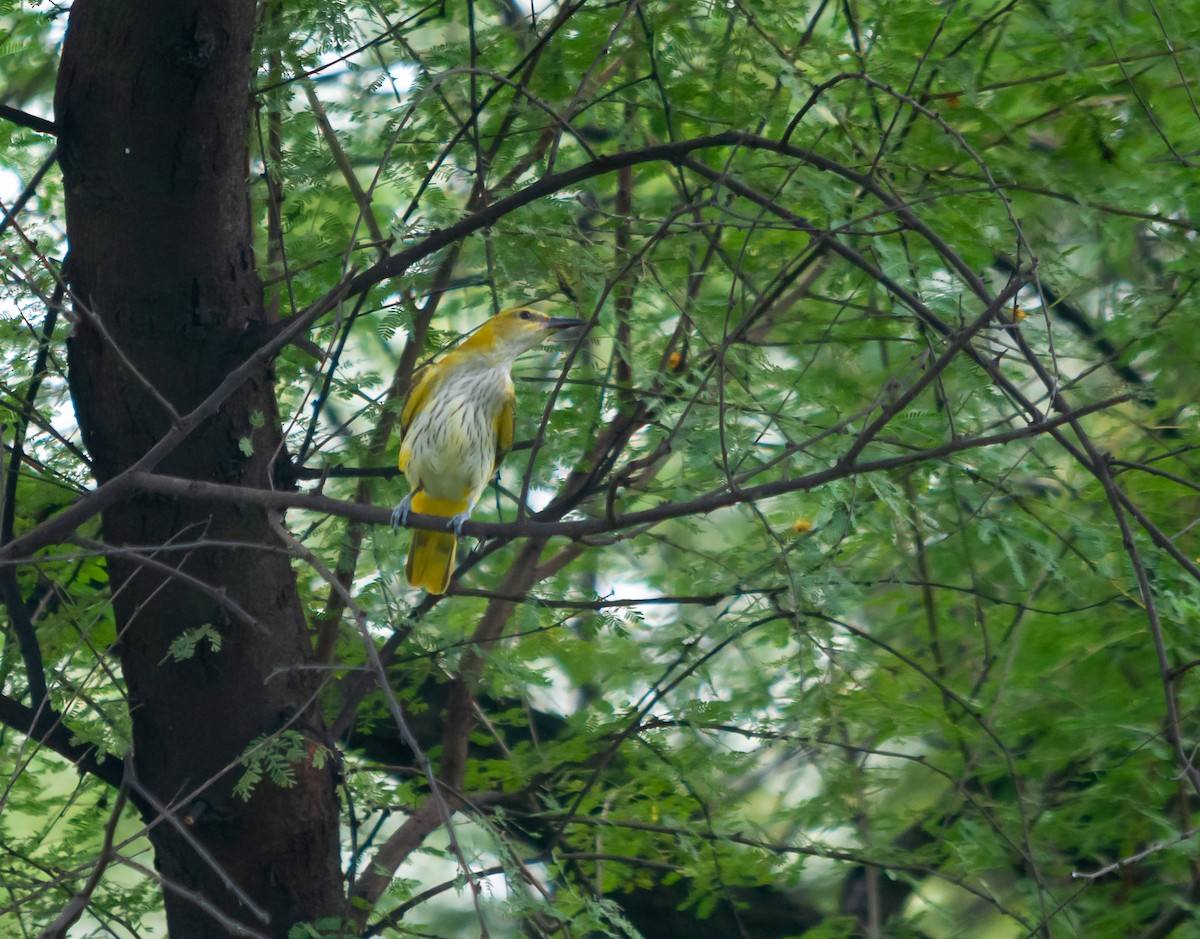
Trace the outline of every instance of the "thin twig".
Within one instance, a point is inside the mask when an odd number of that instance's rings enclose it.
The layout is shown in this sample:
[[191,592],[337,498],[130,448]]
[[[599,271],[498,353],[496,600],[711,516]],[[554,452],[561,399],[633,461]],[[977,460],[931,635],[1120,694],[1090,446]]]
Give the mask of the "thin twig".
[[1139,852],[1116,861],[1090,872],[1072,870],[1071,878],[1094,881],[1137,863],[1154,854],[1189,840],[1200,832],[1200,826],[1196,826],[1173,837],[1155,842]]
[[64,939],[68,930],[83,914],[107,867],[114,858],[113,841],[116,829],[127,801],[128,788],[126,776],[118,790],[116,800],[104,829],[101,850],[94,863],[93,869],[85,884],[70,900],[51,924],[40,934],[39,939]]
[[[437,809],[437,820],[446,828],[449,842],[464,876],[470,884],[483,936],[488,936],[476,878],[457,838],[453,822],[454,811],[442,792],[442,783],[408,725],[399,702],[391,688],[386,671],[372,637],[365,612],[354,600],[336,575],[285,528],[276,516],[272,515],[269,520],[272,530],[300,558],[310,565],[342,598],[343,602],[354,618],[378,686],[402,740],[408,746],[430,787],[430,800]],[[409,853],[408,844],[414,847],[421,842],[407,825],[386,841],[352,890],[352,895],[366,898],[373,904],[379,897],[363,889],[364,882],[378,881],[380,869],[388,872],[388,877]],[[398,852],[394,851],[393,839],[404,842],[406,850]],[[410,824],[422,810],[418,809],[410,818]],[[426,812],[422,817],[431,822]]]

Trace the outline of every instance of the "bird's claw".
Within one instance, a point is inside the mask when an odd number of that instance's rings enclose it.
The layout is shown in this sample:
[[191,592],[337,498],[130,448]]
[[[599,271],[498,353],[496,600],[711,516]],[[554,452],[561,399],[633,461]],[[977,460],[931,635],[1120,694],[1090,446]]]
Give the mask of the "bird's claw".
[[390,519],[393,531],[402,526],[406,526],[411,509],[412,503],[412,493],[410,493],[402,499],[393,512]]
[[448,522],[448,527],[452,529],[457,537],[461,537],[463,525],[469,518],[470,513],[469,510],[457,514],[451,517]]

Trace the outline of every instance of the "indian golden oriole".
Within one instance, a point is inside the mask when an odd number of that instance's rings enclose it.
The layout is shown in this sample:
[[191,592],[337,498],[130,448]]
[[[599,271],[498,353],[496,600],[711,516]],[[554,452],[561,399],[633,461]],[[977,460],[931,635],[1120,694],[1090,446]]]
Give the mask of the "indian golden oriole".
[[406,523],[409,512],[445,517],[454,534],[414,529],[405,569],[408,582],[433,594],[444,594],[453,571],[456,553],[456,536],[514,440],[515,395],[511,372],[517,358],[557,331],[585,325],[582,320],[552,317],[524,307],[498,312],[459,346],[417,373],[401,415],[401,443],[398,463],[411,488],[392,515],[393,528]]

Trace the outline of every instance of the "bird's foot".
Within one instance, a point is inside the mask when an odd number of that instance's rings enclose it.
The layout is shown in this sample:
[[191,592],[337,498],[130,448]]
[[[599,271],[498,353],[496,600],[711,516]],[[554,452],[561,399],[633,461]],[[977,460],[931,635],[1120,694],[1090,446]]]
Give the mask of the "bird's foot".
[[451,517],[448,522],[448,528],[452,529],[457,537],[461,537],[463,525],[470,518],[470,511],[469,509]]
[[393,512],[390,519],[393,531],[402,526],[406,526],[408,517],[411,511],[413,494],[410,493],[402,499]]

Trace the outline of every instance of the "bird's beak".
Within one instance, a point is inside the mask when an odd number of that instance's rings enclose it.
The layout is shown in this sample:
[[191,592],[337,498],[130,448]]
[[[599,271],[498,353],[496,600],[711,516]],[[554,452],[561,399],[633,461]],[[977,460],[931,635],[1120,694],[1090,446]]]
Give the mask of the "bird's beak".
[[550,317],[546,324],[547,328],[557,331],[586,326],[587,322],[580,319],[556,317]]

